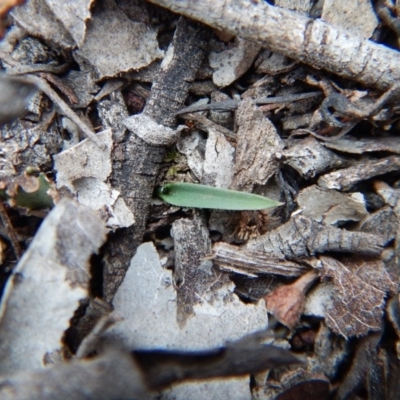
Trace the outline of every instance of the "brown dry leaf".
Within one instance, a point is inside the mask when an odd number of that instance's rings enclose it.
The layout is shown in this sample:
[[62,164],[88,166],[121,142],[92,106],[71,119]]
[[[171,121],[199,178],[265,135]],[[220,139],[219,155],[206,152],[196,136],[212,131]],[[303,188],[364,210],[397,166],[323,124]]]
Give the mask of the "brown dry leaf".
[[397,290],[397,284],[391,280],[386,270],[383,262],[379,260],[363,260],[355,258],[350,258],[343,262],[337,260],[326,256],[319,256],[323,265],[322,276],[333,279],[334,287],[334,296],[332,296],[332,301],[325,312],[326,324],[335,332],[347,338],[353,336],[364,336],[370,331],[379,331],[382,327],[383,310],[385,306],[385,298],[388,292],[393,292]]
[[280,286],[265,297],[267,310],[272,313],[279,322],[292,329],[298,324],[304,308],[305,298],[305,294],[310,287],[314,282],[318,276],[318,272],[314,270],[311,270],[293,283],[289,285]]

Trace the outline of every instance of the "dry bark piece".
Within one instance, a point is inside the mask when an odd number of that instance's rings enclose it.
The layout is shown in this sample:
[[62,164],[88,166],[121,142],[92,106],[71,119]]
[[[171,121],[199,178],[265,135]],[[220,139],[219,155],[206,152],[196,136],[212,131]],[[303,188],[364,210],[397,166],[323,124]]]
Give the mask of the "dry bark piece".
[[170,146],[176,142],[182,130],[187,128],[181,124],[177,129],[173,129],[157,122],[150,116],[143,113],[142,114],[134,115],[126,118],[123,122],[127,129],[132,132],[149,145],[154,146]]
[[122,72],[126,72],[130,70],[137,70],[147,66],[155,60],[163,57],[163,52],[159,49],[155,31],[149,25],[144,23],[131,21],[122,10],[117,7],[113,0],[108,0],[97,4],[93,11],[93,15],[87,25],[87,29],[83,43],[74,53],[75,58],[83,70],[87,69],[88,67],[93,69],[93,75],[99,80],[108,77],[113,77]]
[[[297,198],[297,202],[302,211],[303,216],[313,219],[314,221],[321,222],[326,225],[335,225],[341,222],[350,221],[359,221],[365,217],[368,213],[365,207],[363,195],[360,193],[352,193],[352,195],[346,195],[334,190],[324,190],[314,185],[300,191]],[[369,233],[377,233],[373,231]]]
[[81,71],[70,70],[65,76],[63,80],[73,91],[77,97],[77,102],[73,104],[73,108],[87,108],[94,98],[94,94],[98,92],[99,87],[94,81],[92,77],[89,73]]
[[[231,144],[227,140],[223,134],[213,129],[209,129],[209,133],[206,145],[204,162],[202,166],[203,172],[202,176],[200,180],[202,184],[223,188],[229,188],[232,182],[234,165],[234,154],[235,150]],[[200,169],[196,166],[196,170]]]
[[248,242],[243,248],[249,253],[263,251],[272,257],[280,259],[295,259],[303,257],[309,257],[319,253],[330,251],[341,252],[349,252],[354,254],[375,255],[380,255],[385,244],[383,238],[377,235],[360,232],[351,232],[346,230],[333,227],[328,227],[318,223],[300,215],[291,218],[288,222],[276,229]]
[[277,320],[290,329],[294,329],[299,322],[304,309],[305,295],[310,287],[318,277],[318,272],[312,270],[302,276],[293,283],[289,285],[284,285],[279,287],[270,293],[265,298],[266,306],[269,312],[273,314]]
[[356,184],[362,181],[381,175],[391,172],[400,170],[400,157],[396,156],[391,156],[389,157],[377,160],[368,160],[359,162],[348,168],[343,169],[324,175],[318,179],[318,184],[321,188],[342,190],[346,191],[351,189]]
[[219,53],[211,52],[209,58],[210,66],[215,69],[213,76],[213,80],[214,84],[220,87],[224,87],[229,85],[243,75],[250,67],[261,48],[261,46],[255,43],[240,38],[236,38],[234,44],[225,50]]
[[388,137],[370,138],[365,138],[359,139],[354,137],[346,136],[348,137],[332,142],[327,141],[323,145],[328,148],[346,153],[357,154],[361,154],[369,152],[378,152],[383,151],[398,154],[400,154],[400,138],[395,136]]
[[386,206],[375,212],[366,216],[358,225],[357,230],[368,233],[372,233],[377,234],[383,237],[385,242],[388,243],[396,237],[398,230],[399,222],[398,217],[390,206]]
[[220,30],[228,32],[248,40],[256,41],[272,51],[278,52],[293,59],[317,68],[321,68],[347,78],[356,80],[365,86],[373,86],[385,91],[400,79],[400,56],[397,51],[367,40],[363,40],[318,19],[314,20],[298,15],[290,11],[274,7],[263,1],[251,2],[244,0],[226,0],[194,2],[189,0],[151,0],[151,2],[192,18]]
[[89,177],[98,179],[102,181],[106,181],[111,172],[111,164],[110,155],[112,147],[112,133],[110,129],[98,134],[98,137],[105,146],[104,150],[100,149],[92,142],[88,140],[84,140],[75,146],[65,151],[54,156],[55,164],[55,168],[58,172],[57,177],[57,187],[65,186],[73,191],[74,182],[78,179]]
[[318,141],[313,136],[305,139],[293,141],[293,143],[288,150],[287,148],[281,152],[283,163],[288,164],[302,175],[305,179],[309,179],[334,168],[339,168],[347,165],[347,161],[341,158],[334,153],[327,149]]
[[308,270],[308,267],[299,263],[292,261],[277,258],[263,251],[247,251],[245,248],[231,245],[221,242],[213,245],[213,263],[220,269],[224,271],[236,273],[253,277],[257,277],[257,274],[263,274],[278,275],[286,277],[297,277]]
[[127,131],[126,127],[123,122],[129,115],[127,107],[124,101],[122,93],[119,89],[115,89],[111,95],[109,99],[104,99],[98,100],[97,111],[101,120],[104,129],[112,129],[113,138],[116,143],[120,143],[125,139],[127,135]]
[[258,58],[256,62],[257,67],[256,68],[257,73],[261,74],[265,74],[271,76],[278,75],[282,73],[288,72],[293,69],[296,63],[288,58],[281,54],[272,52],[267,49],[263,49]]
[[209,233],[203,218],[196,212],[192,220],[186,219],[179,219],[172,224],[171,235],[174,239],[175,264],[173,277],[177,288],[177,320],[180,326],[183,327],[188,318],[194,313],[193,306],[201,302],[201,298],[220,278],[220,274],[215,271],[210,260],[208,261],[202,259],[211,252],[211,242],[209,238]]
[[340,262],[332,258],[324,256],[320,256],[323,266],[322,273],[324,277],[329,277],[333,279],[334,287],[334,295],[331,303],[325,313],[325,319],[327,326],[331,328],[334,332],[339,334],[346,338],[353,336],[361,337],[366,335],[371,331],[378,331],[382,329],[382,324],[383,310],[385,306],[385,298],[387,293],[397,289],[397,284],[391,280],[386,270],[383,262],[378,260],[366,261],[353,258],[343,262]]
[[322,14],[321,18],[327,22],[339,28],[342,28],[358,36],[365,38],[370,38],[378,25],[378,19],[371,3],[370,0],[360,0],[350,3],[346,0],[325,0],[323,6]]
[[68,200],[62,200],[45,219],[27,251],[18,263],[6,286],[1,305],[0,337],[1,373],[11,373],[24,369],[43,369],[45,355],[61,348],[63,336],[80,301],[87,297],[90,277],[89,258],[95,253],[105,240],[105,226],[90,209]]
[[255,184],[264,185],[273,174],[277,172],[279,163],[275,156],[278,151],[282,150],[284,145],[272,123],[265,117],[260,109],[249,99],[245,99],[239,105],[236,115],[236,122],[238,126],[236,154],[234,178],[231,187],[232,189],[248,191],[251,192]]
[[[132,257],[143,238],[149,207],[160,166],[165,157],[166,147],[150,145],[133,133],[129,133],[129,138],[114,149],[113,165],[111,179],[115,188],[120,191],[129,208],[135,215],[135,228],[111,238],[105,251],[104,264],[104,295],[106,300],[110,301],[122,279]],[[208,43],[210,32],[203,27],[190,21],[181,18],[178,23],[169,53],[173,56],[168,58],[169,63],[165,62],[153,82],[150,96],[143,112],[159,124],[172,128],[176,126],[175,112],[181,108],[188,94],[190,85],[194,80],[203,59]],[[190,58],[191,62],[187,63]]]

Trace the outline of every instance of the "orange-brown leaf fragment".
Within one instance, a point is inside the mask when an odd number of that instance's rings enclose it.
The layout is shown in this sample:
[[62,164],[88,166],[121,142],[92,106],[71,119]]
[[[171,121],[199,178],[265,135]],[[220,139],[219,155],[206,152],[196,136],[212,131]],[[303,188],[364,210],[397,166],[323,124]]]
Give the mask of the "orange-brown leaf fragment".
[[331,302],[326,311],[326,324],[335,332],[347,338],[351,336],[364,336],[370,331],[379,331],[382,326],[383,309],[385,304],[386,293],[396,290],[396,284],[390,278],[382,261],[378,260],[362,260],[355,258],[351,258],[341,263],[335,259],[321,255],[320,259],[323,265],[322,275],[332,279],[334,284],[334,295]]
[[318,272],[311,270],[302,276],[292,284],[279,287],[270,293],[265,298],[266,306],[269,312],[273,314],[278,321],[292,330],[297,325],[303,312],[306,293],[318,276]]

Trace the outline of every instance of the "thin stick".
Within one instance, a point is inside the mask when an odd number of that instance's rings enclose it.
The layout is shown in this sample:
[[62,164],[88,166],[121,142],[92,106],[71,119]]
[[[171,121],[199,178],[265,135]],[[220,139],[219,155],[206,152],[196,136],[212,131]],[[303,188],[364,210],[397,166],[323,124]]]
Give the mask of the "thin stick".
[[43,91],[60,109],[64,114],[66,116],[76,124],[82,132],[100,148],[105,151],[106,145],[100,141],[100,140],[96,135],[68,105],[51,87],[45,80],[38,77],[34,75],[25,75],[26,79],[37,86],[39,90]]
[[[22,75],[21,78],[27,81],[36,85],[38,89],[44,92],[60,109],[64,114],[66,116],[75,123],[84,134],[87,137],[94,142],[97,146],[103,150],[107,149],[106,148],[105,144],[101,142],[95,134],[69,106],[51,87],[45,80],[35,75],[27,74],[29,75]],[[12,75],[13,70],[18,74],[20,74],[19,69],[23,67],[17,62],[4,52],[0,52],[0,58],[7,64],[11,66],[10,71]],[[61,68],[65,68],[62,65]]]
[[[231,99],[229,100],[221,101],[208,104],[200,104],[186,107],[178,111],[175,115],[179,115],[183,114],[209,110],[220,111],[224,112],[227,111],[232,111],[236,109],[240,101],[241,100]],[[322,92],[308,92],[310,93],[297,94],[282,96],[270,97],[266,97],[258,98],[254,100],[257,105],[290,103],[303,100],[315,97],[322,95]]]
[[149,1],[204,23],[218,29],[261,44],[271,50],[314,67],[327,70],[343,77],[355,80],[368,87],[374,87],[380,90],[388,90],[395,82],[400,80],[400,55],[398,51],[389,48],[355,36],[346,31],[338,29],[318,19],[313,20],[290,11],[269,5],[266,1],[254,0],[205,0],[201,1],[185,0],[149,0]]

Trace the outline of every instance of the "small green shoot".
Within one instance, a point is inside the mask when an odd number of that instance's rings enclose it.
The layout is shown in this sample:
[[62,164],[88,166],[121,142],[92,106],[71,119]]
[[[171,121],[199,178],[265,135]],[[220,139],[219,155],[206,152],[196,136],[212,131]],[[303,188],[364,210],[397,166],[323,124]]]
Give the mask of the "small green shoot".
[[199,184],[185,183],[170,183],[164,185],[158,189],[157,194],[166,202],[173,205],[182,207],[215,209],[232,210],[259,210],[279,206],[281,203],[259,195],[225,189],[217,188]]

